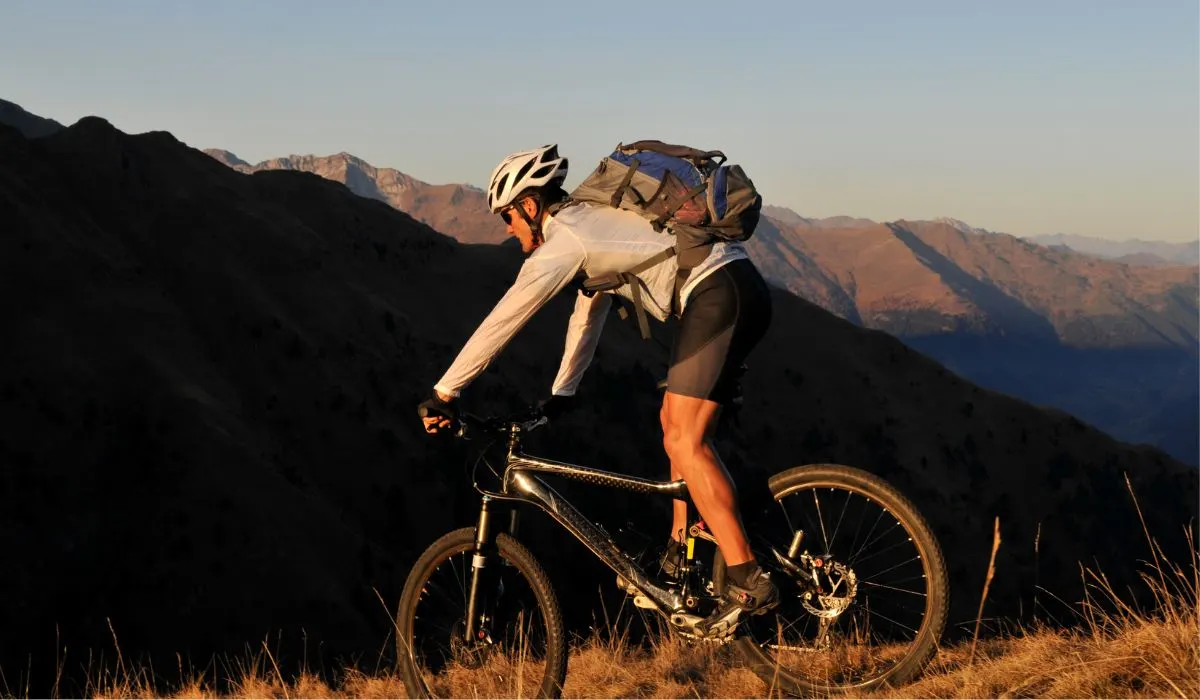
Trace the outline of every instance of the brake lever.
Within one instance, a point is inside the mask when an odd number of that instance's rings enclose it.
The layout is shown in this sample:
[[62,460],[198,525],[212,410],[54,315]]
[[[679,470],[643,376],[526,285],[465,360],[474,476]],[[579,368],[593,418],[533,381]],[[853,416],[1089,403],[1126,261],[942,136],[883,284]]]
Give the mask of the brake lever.
[[487,421],[471,414],[462,413],[455,421],[454,435],[458,438],[465,440],[472,440],[482,434],[486,434],[490,432]]
[[523,432],[530,432],[540,427],[549,423],[549,419],[543,415],[534,420],[523,422],[518,424]]

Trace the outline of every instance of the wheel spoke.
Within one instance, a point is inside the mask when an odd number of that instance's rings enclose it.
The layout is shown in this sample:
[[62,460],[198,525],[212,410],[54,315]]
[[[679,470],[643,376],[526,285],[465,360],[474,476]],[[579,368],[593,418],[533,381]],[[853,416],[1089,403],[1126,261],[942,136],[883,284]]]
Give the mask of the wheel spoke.
[[891,586],[870,581],[860,581],[858,585],[864,585],[891,590],[907,593],[923,597],[928,595],[924,592],[918,591]]
[[918,630],[917,629],[906,625],[894,619],[875,610],[871,610],[867,614],[874,617],[878,617],[890,622],[894,625],[916,634]]
[[876,572],[873,576],[880,576],[884,574],[894,570],[898,568],[914,561],[920,561],[920,557],[913,557],[909,559],[894,565],[882,571]]
[[884,514],[883,510],[881,509],[867,534],[865,539],[867,540],[864,544],[855,550],[850,556],[851,559],[856,558],[860,552],[864,549],[871,543],[870,539]]
[[828,551],[833,551],[833,547],[835,542],[847,509],[851,500],[848,496],[843,503],[842,509],[834,529],[833,535],[829,543]]
[[[903,526],[897,521],[890,527],[881,533],[876,537],[859,548],[859,552],[872,544],[881,540],[889,533],[897,528]],[[860,561],[856,554],[847,561]]]
[[821,508],[820,501],[817,489],[813,489],[812,493],[822,536],[825,547],[825,551],[829,551],[830,543],[826,530],[823,516],[821,512]]
[[[889,546],[864,557],[848,559],[847,563],[857,568],[859,568],[863,562],[868,561],[884,553],[906,545],[911,545],[911,542],[906,540]],[[919,561],[920,557],[917,555],[906,561],[911,561],[915,560]]]

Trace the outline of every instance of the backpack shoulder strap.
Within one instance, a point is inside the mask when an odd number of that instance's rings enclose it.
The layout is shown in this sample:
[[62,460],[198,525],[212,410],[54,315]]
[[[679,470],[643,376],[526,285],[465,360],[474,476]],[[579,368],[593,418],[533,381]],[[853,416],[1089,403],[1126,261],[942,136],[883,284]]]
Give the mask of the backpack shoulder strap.
[[676,246],[671,246],[632,267],[623,274],[636,275],[649,269],[669,259],[677,254],[677,250]]
[[[644,340],[650,338],[649,327],[641,295],[642,282],[637,275],[663,262],[676,255],[676,246],[671,246],[639,263],[626,271],[588,278],[582,282],[583,291],[592,293],[615,290],[627,284],[631,287],[632,300],[639,330]],[[627,311],[621,317],[627,317]]]
[[561,201],[547,206],[546,212],[552,216],[563,210],[563,209],[583,203],[582,201],[574,200],[568,197],[567,199]]

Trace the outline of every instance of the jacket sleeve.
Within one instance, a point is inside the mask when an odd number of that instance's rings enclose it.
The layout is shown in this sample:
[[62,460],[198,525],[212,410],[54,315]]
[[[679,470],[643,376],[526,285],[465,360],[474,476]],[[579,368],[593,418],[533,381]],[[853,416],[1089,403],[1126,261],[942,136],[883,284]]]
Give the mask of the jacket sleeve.
[[612,304],[611,295],[602,293],[588,297],[581,292],[577,297],[575,307],[569,321],[563,356],[558,373],[552,386],[552,394],[566,396],[574,395],[585,371],[593,359],[608,311]]
[[469,339],[449,368],[434,387],[437,391],[455,397],[489,365],[538,309],[570,283],[584,262],[584,250],[577,240],[567,232],[562,232],[546,242],[526,260],[513,284]]

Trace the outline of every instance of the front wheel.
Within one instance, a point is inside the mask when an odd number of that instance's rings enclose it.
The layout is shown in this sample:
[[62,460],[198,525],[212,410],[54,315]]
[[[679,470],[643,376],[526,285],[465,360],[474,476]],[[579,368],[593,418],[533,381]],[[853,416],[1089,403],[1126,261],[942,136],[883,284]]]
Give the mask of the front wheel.
[[495,547],[481,573],[476,602],[472,640],[466,634],[475,544],[475,528],[464,528],[447,534],[431,545],[412,567],[402,593],[396,621],[398,666],[410,697],[560,697],[566,672],[567,646],[558,602],[546,572],[526,548],[504,532],[497,535]]
[[[879,477],[859,469],[838,465],[809,465],[782,471],[768,481],[775,504],[749,533],[755,557],[780,588],[781,603],[773,612],[744,621],[736,646],[749,665],[772,688],[799,695],[826,695],[840,691],[863,692],[885,684],[899,686],[921,671],[935,651],[945,624],[948,604],[948,581],[941,549],[925,520],[909,500]],[[724,581],[723,567],[719,559],[714,566],[714,580]]]

